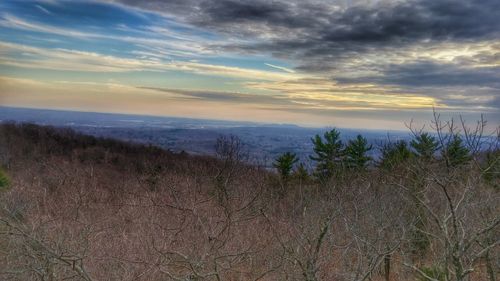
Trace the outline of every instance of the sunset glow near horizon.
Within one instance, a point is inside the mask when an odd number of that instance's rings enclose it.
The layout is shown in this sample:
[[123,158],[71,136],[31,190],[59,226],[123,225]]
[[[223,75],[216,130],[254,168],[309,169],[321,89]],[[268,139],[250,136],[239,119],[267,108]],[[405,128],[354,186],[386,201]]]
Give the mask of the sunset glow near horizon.
[[483,113],[492,126],[500,125],[500,0],[431,0],[347,1],[343,0],[285,1],[202,0],[166,1],[155,0],[77,1],[45,0],[41,1],[4,1],[0,3],[0,106],[6,106],[152,115],[275,123],[290,123],[307,126],[333,126],[376,129],[400,129],[411,119],[421,122],[429,121],[433,108],[445,116],[462,115],[473,120]]

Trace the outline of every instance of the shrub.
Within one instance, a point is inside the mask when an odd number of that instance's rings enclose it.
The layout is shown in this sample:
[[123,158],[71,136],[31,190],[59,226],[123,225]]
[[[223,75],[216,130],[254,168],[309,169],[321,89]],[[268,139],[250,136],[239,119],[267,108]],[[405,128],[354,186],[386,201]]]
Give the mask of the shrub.
[[0,169],[0,191],[5,190],[9,187],[10,183],[10,180],[3,170]]
[[[424,267],[420,268],[420,271],[424,274],[429,277],[433,280],[442,281],[448,280],[446,272],[441,266],[439,266],[433,265],[435,266]],[[427,281],[430,279],[424,276],[419,276],[418,280],[421,281]]]
[[497,150],[493,151],[489,151],[486,153],[486,157],[485,161],[483,165],[483,170],[484,176],[486,181],[496,189],[500,189],[500,150]]

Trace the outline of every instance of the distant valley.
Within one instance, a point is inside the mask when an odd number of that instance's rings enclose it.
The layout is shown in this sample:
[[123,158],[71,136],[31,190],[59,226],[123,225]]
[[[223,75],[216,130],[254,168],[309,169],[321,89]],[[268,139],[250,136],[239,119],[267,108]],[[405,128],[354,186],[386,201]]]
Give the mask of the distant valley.
[[[312,152],[311,138],[316,134],[323,134],[328,128],[308,128],[285,124],[268,124],[248,122],[239,122],[168,117],[82,112],[4,107],[0,107],[0,121],[26,122],[59,127],[69,127],[79,132],[95,136],[115,138],[128,141],[152,144],[176,152],[185,151],[191,154],[208,155],[214,155],[216,139],[221,136],[235,135],[240,138],[249,156],[248,162],[269,166],[277,155],[287,151],[296,153],[302,161],[309,165],[308,157]],[[377,158],[379,154],[378,146],[388,139],[395,140],[409,137],[409,131],[389,131],[361,130],[340,128],[343,138],[347,140],[361,134],[367,138],[374,148],[371,152],[373,158]]]

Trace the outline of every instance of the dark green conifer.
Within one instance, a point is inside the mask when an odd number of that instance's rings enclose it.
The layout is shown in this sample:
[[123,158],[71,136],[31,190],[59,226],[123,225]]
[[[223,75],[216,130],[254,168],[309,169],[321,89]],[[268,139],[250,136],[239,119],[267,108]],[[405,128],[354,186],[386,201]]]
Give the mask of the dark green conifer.
[[386,143],[382,148],[382,154],[380,164],[381,167],[386,168],[393,168],[397,166],[411,158],[411,152],[408,147],[408,143],[404,140],[400,140],[394,143]]
[[340,138],[340,133],[337,129],[333,129],[324,133],[324,140],[318,135],[312,138],[314,154],[316,155],[310,156],[311,159],[317,162],[316,169],[316,173],[319,178],[323,179],[327,179],[333,176],[336,171],[340,168],[341,159],[343,150],[343,144]]
[[345,150],[346,164],[348,168],[361,170],[365,169],[369,161],[373,159],[366,154],[372,149],[372,145],[368,145],[367,139],[359,135],[353,140],[349,140],[348,144]]
[[291,174],[293,167],[298,160],[296,154],[288,152],[287,152],[277,157],[273,165],[278,171],[283,181],[287,181],[289,178]]
[[443,151],[443,155],[446,161],[448,167],[456,167],[465,164],[471,160],[470,151],[464,144],[462,139],[459,134],[454,134],[450,142],[448,143]]
[[435,153],[438,149],[439,145],[436,139],[428,133],[424,132],[424,133],[419,134],[412,140],[411,140],[410,144],[414,151],[413,150],[414,155],[424,160],[429,160],[433,158]]

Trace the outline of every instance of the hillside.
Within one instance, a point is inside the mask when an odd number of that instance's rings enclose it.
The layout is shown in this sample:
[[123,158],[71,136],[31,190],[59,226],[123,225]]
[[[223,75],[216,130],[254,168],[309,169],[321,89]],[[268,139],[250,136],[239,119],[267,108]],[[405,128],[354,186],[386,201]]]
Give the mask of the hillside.
[[439,155],[431,153],[428,158],[418,153],[405,157],[388,148],[383,161],[374,168],[353,168],[342,163],[328,179],[296,170],[286,176],[244,163],[246,154],[237,138],[226,137],[218,140],[215,157],[176,153],[151,146],[83,135],[71,130],[27,124],[4,123],[0,125],[0,163],[8,179],[0,191],[0,280],[346,280],[496,280],[500,267],[500,215],[498,177],[499,158],[498,145],[487,151],[474,150],[474,142],[467,142],[467,157],[455,162],[452,150],[453,136]]

